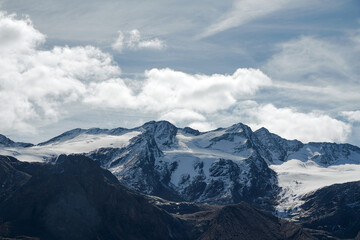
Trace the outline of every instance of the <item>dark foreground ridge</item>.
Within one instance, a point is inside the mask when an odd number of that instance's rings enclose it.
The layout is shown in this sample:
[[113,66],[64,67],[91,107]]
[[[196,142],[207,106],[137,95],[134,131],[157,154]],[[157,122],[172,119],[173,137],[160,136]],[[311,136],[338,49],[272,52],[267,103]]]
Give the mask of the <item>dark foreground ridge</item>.
[[77,239],[81,240],[102,239],[230,239],[292,239],[296,240],[309,239],[315,239],[298,225],[279,219],[264,211],[256,209],[245,203],[224,206],[183,203],[173,203],[164,201],[160,204],[146,196],[133,192],[122,186],[110,172],[101,168],[93,160],[79,155],[61,156],[53,163],[29,163],[21,162],[12,157],[0,156],[0,239]]
[[335,236],[341,239],[354,239],[357,235],[359,240],[360,238],[360,181],[355,182],[350,182],[342,184],[335,184],[318,190],[305,195],[302,199],[304,203],[301,207],[299,219],[305,227],[326,231]]

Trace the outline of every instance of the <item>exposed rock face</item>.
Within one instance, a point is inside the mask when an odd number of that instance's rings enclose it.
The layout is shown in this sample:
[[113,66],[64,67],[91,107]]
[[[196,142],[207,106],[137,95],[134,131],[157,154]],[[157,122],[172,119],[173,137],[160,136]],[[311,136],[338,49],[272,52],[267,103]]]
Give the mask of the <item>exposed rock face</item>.
[[264,149],[265,155],[264,157],[271,162],[278,161],[285,161],[289,153],[292,153],[298,151],[304,144],[299,141],[295,140],[287,140],[278,136],[278,135],[271,133],[265,128],[261,128],[254,132],[254,133],[259,141],[260,141],[260,146]]
[[[310,148],[314,148],[317,149],[319,154],[312,156],[311,159],[312,160],[326,166],[338,163],[342,161],[346,161],[348,159],[352,160],[351,159],[351,155],[354,153],[360,154],[360,148],[349,144],[324,143],[319,143],[309,142],[311,143],[307,144]],[[360,162],[360,158],[355,158],[359,161],[355,161],[353,162],[358,163]]]
[[304,196],[302,200],[306,201],[301,206],[300,215],[298,219],[305,227],[325,231],[333,235],[342,239],[354,238],[360,233],[360,182],[348,182],[350,183],[337,184],[317,190]]

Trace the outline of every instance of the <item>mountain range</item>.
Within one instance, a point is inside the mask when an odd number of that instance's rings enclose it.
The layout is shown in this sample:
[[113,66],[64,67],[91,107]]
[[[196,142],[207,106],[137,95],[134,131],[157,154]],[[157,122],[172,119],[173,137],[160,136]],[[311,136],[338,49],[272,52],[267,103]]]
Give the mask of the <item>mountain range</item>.
[[[113,129],[73,129],[38,145],[14,142],[4,136],[0,135],[0,154],[17,158],[22,162],[39,162],[48,166],[57,165],[62,154],[78,154],[75,156],[91,159],[101,167],[110,171],[128,191],[147,195],[154,199],[159,198],[167,206],[182,202],[189,202],[195,204],[211,204],[212,212],[229,214],[242,208],[235,204],[263,209],[269,211],[274,215],[302,224],[306,228],[311,229],[311,234],[319,239],[342,238],[355,238],[360,230],[360,225],[355,213],[359,213],[358,181],[360,180],[360,148],[349,144],[323,143],[305,143],[295,140],[287,140],[262,128],[255,131],[241,123],[207,132],[202,132],[189,128],[178,128],[166,121],[153,121],[132,129],[119,128]],[[15,189],[26,180],[25,174],[13,187]],[[213,233],[219,232],[214,224]],[[212,239],[204,235],[203,239]],[[353,219],[346,222],[345,218]],[[330,201],[334,206],[325,202]],[[225,207],[214,206],[228,206],[231,210]],[[27,163],[36,165],[40,163]]]

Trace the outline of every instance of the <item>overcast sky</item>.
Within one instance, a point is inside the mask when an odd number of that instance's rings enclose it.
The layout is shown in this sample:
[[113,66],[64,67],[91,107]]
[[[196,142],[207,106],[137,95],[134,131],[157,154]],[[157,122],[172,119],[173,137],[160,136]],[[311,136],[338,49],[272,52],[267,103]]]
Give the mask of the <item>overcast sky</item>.
[[168,120],[179,127],[189,126],[204,131],[243,122],[255,130],[263,126],[285,138],[312,141],[349,142],[360,146],[360,0],[250,0],[218,1],[206,0],[192,1],[138,0],[134,1],[104,0],[0,0],[0,132],[17,141],[40,142],[73,128],[99,127],[103,128],[134,127],[151,120]]

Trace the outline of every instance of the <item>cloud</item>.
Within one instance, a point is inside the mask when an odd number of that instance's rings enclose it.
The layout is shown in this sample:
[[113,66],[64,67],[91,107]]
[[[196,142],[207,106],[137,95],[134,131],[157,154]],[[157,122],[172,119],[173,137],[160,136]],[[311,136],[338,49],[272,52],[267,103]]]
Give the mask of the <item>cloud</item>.
[[271,1],[263,0],[235,0],[231,10],[220,17],[217,22],[214,23],[205,29],[197,38],[204,38],[224,31],[232,28],[240,26],[254,20],[265,17],[273,13],[283,10],[296,9],[311,5],[314,6],[314,1],[304,1],[298,2],[290,0],[275,0]]
[[124,47],[125,47],[124,44],[124,33],[123,35],[122,31],[118,31],[118,36],[115,42],[112,44],[112,48],[117,51],[120,52],[122,52]]
[[0,15],[0,51],[1,55],[0,62],[0,112],[1,130],[12,129],[18,131],[29,131],[34,132],[37,124],[55,121],[65,112],[64,105],[74,102],[79,102],[87,90],[87,84],[90,82],[102,81],[120,73],[118,66],[112,64],[112,57],[91,46],[70,48],[68,47],[56,47],[51,50],[39,50],[38,46],[44,42],[45,36],[35,29],[32,23],[28,18],[22,19],[17,19],[15,15],[8,15],[2,12]]
[[165,69],[153,69],[145,71],[143,80],[137,94],[125,84],[123,80],[119,79],[116,80],[112,79],[98,84],[96,83],[91,85],[91,90],[84,100],[87,103],[95,104],[100,107],[108,106],[122,108],[137,108],[152,112],[159,112],[172,111],[175,109],[185,109],[205,113],[209,113],[228,108],[237,102],[240,98],[253,95],[262,87],[271,86],[271,80],[259,70],[251,69],[237,69],[234,74],[230,75],[212,74],[214,75],[205,75],[197,74],[193,75],[167,68]]
[[212,130],[216,128],[216,124],[208,122],[207,117],[204,116],[204,115],[192,110],[188,109],[175,109],[167,112],[166,112],[159,117],[158,120],[166,120],[170,122],[179,127],[184,127],[188,126],[197,130],[202,131],[207,131]]
[[[255,128],[264,126],[286,138],[297,138],[304,141],[345,141],[350,130],[350,126],[323,113],[315,112],[303,113],[291,108],[278,108],[270,104],[259,104],[253,101],[245,102],[243,100],[253,97],[263,88],[271,88],[273,84],[272,80],[260,70],[248,68],[239,68],[232,74],[190,74],[168,68],[160,69],[155,68],[145,71],[141,80],[122,78],[119,66],[115,63],[110,55],[92,46],[76,47],[55,47],[49,50],[40,49],[46,37],[35,29],[29,18],[19,19],[15,16],[2,13],[0,17],[0,36],[10,32],[7,38],[1,38],[2,46],[8,45],[0,49],[0,131],[35,132],[38,128],[76,114],[73,109],[75,106],[83,111],[94,112],[108,110],[125,112],[129,110],[134,115],[155,116],[155,118],[169,120],[181,126],[187,125],[203,131],[212,129],[225,123],[244,122]],[[126,49],[130,41],[134,48],[144,41],[136,33],[126,43]]]
[[360,31],[359,29],[355,31],[353,31],[350,35],[350,39],[353,43],[355,47],[356,50],[359,51],[360,51]]
[[[345,109],[358,109],[357,103],[360,99],[359,90],[360,92],[358,77],[360,73],[358,66],[360,59],[354,38],[357,31],[355,30],[341,38],[341,41],[332,39],[326,39],[310,36],[303,36],[278,44],[277,51],[261,68],[274,82],[274,87],[273,91],[278,93],[277,105],[282,105],[283,99],[288,99],[288,102],[292,102],[306,111],[310,111],[313,109],[320,109],[328,111],[334,115]],[[276,99],[271,100],[274,104]]]
[[251,69],[237,69],[234,74],[230,75],[215,74],[209,75],[198,74],[192,75],[166,68],[168,69],[153,69],[145,72],[145,78],[142,89],[138,96],[139,103],[144,105],[148,110],[162,111],[170,109],[184,108],[202,112],[215,112],[221,109],[226,109],[236,103],[238,99],[246,96],[250,96],[254,94],[262,87],[271,86],[271,80],[259,70]]
[[[0,60],[0,92],[1,106],[0,110],[1,130],[12,129],[16,131],[35,131],[37,126],[57,121],[67,114],[72,115],[66,109],[75,105],[97,109],[111,108],[116,109],[130,109],[150,113],[155,113],[160,116],[173,117],[176,112],[182,111],[186,119],[199,122],[203,120],[200,114],[215,112],[221,109],[226,109],[234,104],[241,98],[255,94],[260,88],[271,85],[271,80],[259,70],[251,69],[237,69],[233,75],[214,74],[210,75],[197,74],[193,75],[170,69],[152,69],[145,72],[137,88],[127,82],[135,80],[122,79],[120,69],[114,61],[111,56],[92,46],[78,47],[55,47],[50,50],[41,50],[41,45],[45,40],[45,36],[35,29],[30,19],[18,19],[13,15],[1,14],[0,21],[0,36],[12,31],[11,40],[1,38],[2,43],[9,46],[0,49],[2,56]],[[133,32],[128,44],[132,43],[134,48],[143,42],[137,33]]]
[[360,122],[360,110],[356,110],[358,111],[344,111],[340,114],[345,117],[346,117],[348,121],[353,122]]
[[45,41],[45,36],[34,28],[30,19],[27,17],[21,20],[16,20],[16,15],[12,14],[13,15],[7,15],[3,12],[0,12],[0,52],[20,52],[31,51],[35,47]]
[[351,74],[352,70],[349,62],[348,53],[344,47],[325,41],[308,36],[302,36],[302,37],[285,42],[278,46],[279,52],[273,55],[262,68],[273,78],[278,80],[295,81],[300,79],[303,81],[327,81],[332,79],[345,78],[351,78]]
[[206,117],[203,115],[197,112],[187,109],[175,109],[162,114],[159,118],[159,120],[165,119],[168,121],[172,122],[172,123],[177,125],[180,124],[184,124],[184,122],[189,122],[191,123],[195,121],[206,121]]
[[194,122],[190,124],[189,123],[189,127],[193,128],[194,129],[201,131],[199,132],[204,132],[216,129],[216,125],[215,124],[204,121],[202,122]]
[[113,43],[112,48],[118,52],[122,52],[124,49],[133,50],[147,49],[160,50],[165,49],[166,45],[164,41],[157,38],[149,39],[143,39],[140,34],[139,30],[135,29],[125,34],[121,31],[118,32],[118,36],[115,42]]
[[299,112],[295,109],[291,108],[278,108],[271,104],[261,104],[251,101],[239,105],[232,113],[238,116],[241,116],[253,129],[257,129],[261,127],[265,127],[271,131],[287,139],[297,139],[304,142],[314,141],[345,142],[348,136],[351,132],[351,125],[331,117],[321,112],[317,112],[315,111],[307,113]]

